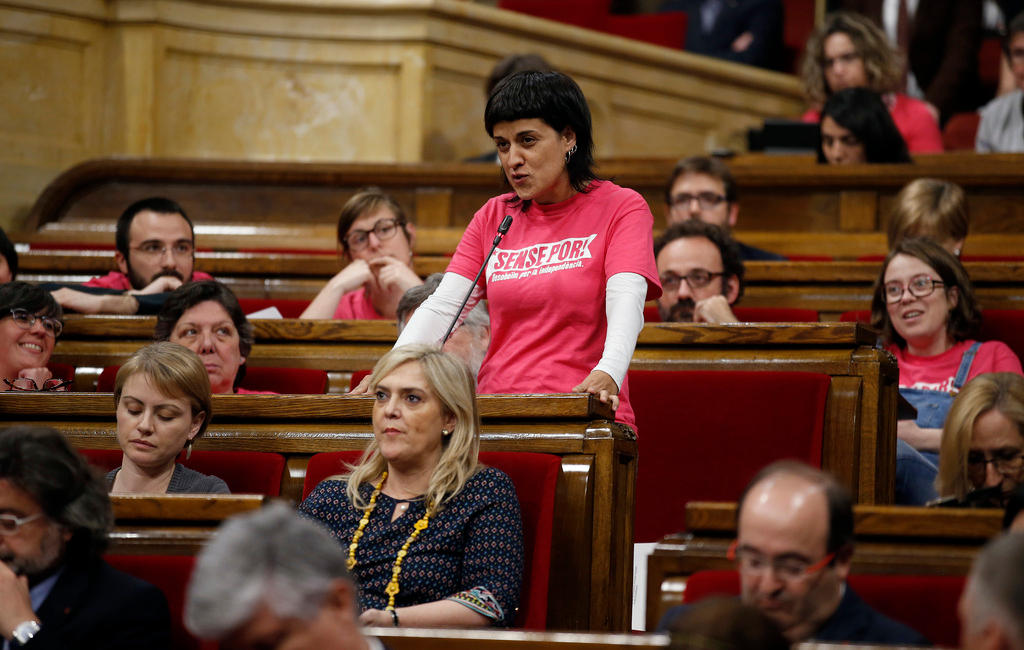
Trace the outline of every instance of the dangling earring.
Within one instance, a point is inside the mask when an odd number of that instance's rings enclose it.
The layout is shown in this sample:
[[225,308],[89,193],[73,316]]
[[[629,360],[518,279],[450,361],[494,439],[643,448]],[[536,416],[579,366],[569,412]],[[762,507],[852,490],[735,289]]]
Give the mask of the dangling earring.
[[188,440],[186,444],[186,460],[190,459],[192,451],[193,446],[193,442],[192,440]]
[[447,437],[447,436],[451,435],[452,432],[450,430],[446,429],[442,429],[441,432],[443,437]]
[[574,143],[565,154],[565,163],[568,165],[572,156],[577,150],[577,145]]

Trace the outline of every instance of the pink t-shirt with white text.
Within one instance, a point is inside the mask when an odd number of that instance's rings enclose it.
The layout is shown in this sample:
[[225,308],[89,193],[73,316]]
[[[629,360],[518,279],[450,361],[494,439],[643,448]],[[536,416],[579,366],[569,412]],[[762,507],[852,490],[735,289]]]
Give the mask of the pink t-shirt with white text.
[[[975,341],[967,340],[958,343],[948,350],[938,355],[927,357],[915,356],[894,345],[887,346],[887,350],[896,357],[899,368],[899,387],[931,390],[949,392],[953,389],[953,382],[963,355]],[[968,373],[967,381],[978,375],[991,372],[1012,372],[1023,375],[1021,363],[1016,355],[1006,344],[999,341],[988,341],[981,344],[977,351]]]
[[356,290],[348,292],[341,297],[333,317],[335,319],[381,320],[386,318],[376,312],[364,286]]
[[[477,379],[479,393],[568,393],[588,376],[602,356],[606,333],[605,294],[606,280],[616,273],[633,272],[648,279],[647,301],[661,295],[653,252],[653,218],[646,202],[638,193],[606,181],[592,183],[587,193],[578,193],[566,201],[549,205],[532,203],[525,214],[520,203],[508,204],[513,193],[492,198],[478,211],[465,232],[447,270],[473,280],[506,213],[514,216],[511,228],[495,252],[481,281],[491,320],[491,343]],[[628,398],[628,387],[623,380],[616,419],[631,425],[635,422]]]

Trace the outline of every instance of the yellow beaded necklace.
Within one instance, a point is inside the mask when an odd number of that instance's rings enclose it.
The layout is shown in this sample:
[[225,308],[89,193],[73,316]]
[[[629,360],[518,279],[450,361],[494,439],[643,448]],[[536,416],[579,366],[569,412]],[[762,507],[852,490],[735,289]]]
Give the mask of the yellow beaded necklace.
[[[410,547],[422,531],[428,527],[429,519],[432,513],[432,508],[427,504],[426,512],[414,525],[414,529],[398,553],[392,568],[392,577],[385,589],[388,599],[387,611],[395,611],[395,597],[400,592],[399,581],[402,562],[407,555]],[[349,555],[347,561],[347,567],[350,571],[354,569],[357,563],[355,555],[358,544],[369,521],[369,517],[376,507],[376,502],[388,473],[384,471],[371,496],[368,504],[353,535],[349,548]]]

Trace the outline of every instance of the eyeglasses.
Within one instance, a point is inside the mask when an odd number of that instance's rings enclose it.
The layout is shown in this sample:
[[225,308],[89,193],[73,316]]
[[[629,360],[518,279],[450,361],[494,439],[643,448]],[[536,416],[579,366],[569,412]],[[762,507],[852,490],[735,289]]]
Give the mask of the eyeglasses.
[[1009,56],[1010,60],[1018,63],[1024,61],[1024,49],[1018,48],[1014,48],[1009,51]]
[[778,579],[787,582],[794,582],[807,578],[828,566],[836,558],[836,551],[828,554],[818,562],[812,563],[796,558],[769,558],[751,549],[742,548],[738,547],[738,540],[734,540],[730,545],[727,552],[728,559],[736,562],[741,572],[750,573],[762,573],[771,570]]
[[180,258],[191,257],[194,253],[194,243],[186,241],[179,241],[169,246],[163,242],[155,241],[145,241],[140,246],[131,248],[142,256],[150,258],[163,257],[169,249],[173,257]]
[[909,291],[912,296],[919,298],[923,298],[931,295],[934,291],[936,286],[944,286],[943,282],[932,278],[926,275],[920,275],[911,279],[906,289],[898,282],[890,282],[885,284],[884,289],[885,296],[888,303],[897,303],[902,300],[905,291]]
[[12,380],[4,377],[3,381],[11,390],[44,392],[65,390],[73,381],[54,378],[50,379],[44,381],[40,388],[32,378],[19,378]]
[[987,469],[987,465],[991,463],[997,472],[1005,476],[1013,476],[1020,472],[1024,464],[1024,452],[1018,449],[1009,448],[994,451],[991,458],[987,458],[983,452],[977,451],[969,452],[967,458],[967,469],[969,477],[976,483],[983,482]]
[[678,207],[688,207],[696,199],[701,209],[707,210],[712,209],[727,199],[725,196],[708,191],[695,194],[683,193],[675,195],[671,200],[671,208],[674,209]]
[[825,57],[820,58],[819,61],[822,66],[825,70],[829,70],[837,63],[841,63],[845,66],[851,64],[855,61],[861,59],[861,55],[856,52],[849,52],[831,58]]
[[42,517],[43,513],[40,512],[26,517],[20,517],[10,514],[0,514],[0,535],[11,535],[17,533],[21,526],[27,523]]
[[705,287],[710,283],[713,278],[723,276],[723,272],[711,272],[704,269],[694,269],[684,276],[680,276],[673,273],[667,273],[659,278],[664,291],[674,291],[678,290],[681,281],[685,281],[691,290],[697,290]]
[[405,223],[396,218],[387,218],[376,221],[371,231],[363,230],[351,230],[345,239],[349,250],[358,251],[364,249],[368,244],[368,237],[371,232],[381,241],[391,239],[397,232],[399,227]]
[[23,329],[28,330],[32,328],[37,320],[41,322],[47,334],[51,335],[55,338],[61,334],[63,326],[61,321],[53,317],[36,315],[22,308],[12,308],[10,311],[11,317],[16,324]]

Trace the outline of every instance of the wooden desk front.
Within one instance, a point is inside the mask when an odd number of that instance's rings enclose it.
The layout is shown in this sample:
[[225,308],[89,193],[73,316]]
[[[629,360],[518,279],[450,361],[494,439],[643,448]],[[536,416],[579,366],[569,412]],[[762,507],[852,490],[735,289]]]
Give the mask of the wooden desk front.
[[[525,451],[555,454],[563,459],[556,498],[549,619],[553,627],[562,629],[624,631],[629,625],[632,555],[632,536],[637,444],[631,429],[613,423],[607,406],[588,395],[480,396],[479,407],[483,423],[481,447],[486,450]],[[317,452],[365,448],[372,435],[370,422],[372,399],[321,395],[214,395],[213,420],[198,445],[207,450],[268,451],[285,454],[288,472],[282,483],[282,497],[299,500],[308,458]],[[65,433],[77,448],[118,448],[114,432],[114,407],[109,393],[4,393],[0,395],[0,413],[8,425],[23,424],[51,426]],[[133,535],[121,536],[113,552],[156,553],[194,552],[209,533],[209,527],[178,524],[168,528],[136,527]]]

